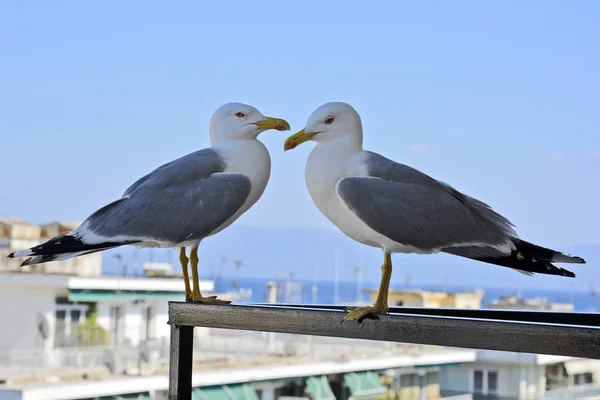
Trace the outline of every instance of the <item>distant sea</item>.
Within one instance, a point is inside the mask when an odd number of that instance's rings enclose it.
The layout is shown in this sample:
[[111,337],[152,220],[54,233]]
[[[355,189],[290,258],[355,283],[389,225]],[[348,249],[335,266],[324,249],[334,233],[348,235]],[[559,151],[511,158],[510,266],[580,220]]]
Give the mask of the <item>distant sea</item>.
[[[334,304],[336,303],[334,282],[324,281],[318,281],[314,283],[309,281],[295,280],[249,278],[240,278],[240,285],[241,289],[251,289],[252,293],[250,298],[243,300],[254,302],[266,302],[267,296],[267,283],[272,280],[278,284],[278,296],[277,301],[281,303]],[[583,292],[560,290],[547,290],[525,289],[516,290],[512,288],[484,288],[451,286],[415,285],[407,287],[411,289],[420,289],[446,291],[452,292],[473,291],[477,289],[483,290],[482,308],[486,308],[486,303],[504,296],[518,294],[526,299],[539,298],[545,298],[554,302],[567,303],[573,303],[575,311],[582,312],[590,311],[592,305],[596,311],[600,309],[600,296],[593,296],[588,292]],[[340,282],[338,288],[338,295],[337,302],[342,303],[354,303],[357,299],[357,287],[355,282]],[[213,278],[216,292],[226,292],[234,290],[235,279],[223,277]],[[370,283],[364,283],[361,289],[376,289],[378,285]],[[369,301],[369,294],[363,292],[360,296],[360,300]],[[391,286],[398,289],[407,289],[405,285]],[[316,293],[313,294],[313,285],[316,286]]]

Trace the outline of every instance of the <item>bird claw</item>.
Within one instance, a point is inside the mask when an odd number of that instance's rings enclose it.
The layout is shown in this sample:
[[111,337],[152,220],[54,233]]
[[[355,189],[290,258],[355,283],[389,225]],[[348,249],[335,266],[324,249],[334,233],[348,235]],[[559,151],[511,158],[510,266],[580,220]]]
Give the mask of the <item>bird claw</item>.
[[228,300],[223,300],[217,299],[217,296],[202,297],[204,296],[197,294],[199,295],[192,295],[192,297],[191,301],[195,303],[201,303],[222,304],[229,304],[232,302]]
[[384,307],[372,306],[367,307],[362,307],[354,309],[348,313],[349,314],[344,317],[343,321],[359,321],[363,319],[368,316],[370,318],[378,319],[377,315],[373,314],[384,313],[388,312]]

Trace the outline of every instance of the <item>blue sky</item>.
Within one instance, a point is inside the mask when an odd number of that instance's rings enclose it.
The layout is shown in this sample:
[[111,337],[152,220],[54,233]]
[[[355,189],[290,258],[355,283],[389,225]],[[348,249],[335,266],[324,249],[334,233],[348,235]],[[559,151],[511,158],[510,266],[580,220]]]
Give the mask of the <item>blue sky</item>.
[[[245,2],[98,2],[4,2],[0,7],[0,141],[3,151],[0,160],[0,214],[20,216],[37,223],[58,219],[80,220],[121,194],[133,181],[162,163],[208,145],[207,124],[214,109],[227,101],[242,101],[258,107],[264,114],[286,118],[294,131],[302,128],[310,112],[327,100],[352,103],[364,119],[365,147],[424,171],[489,204],[512,220],[523,238],[546,245],[600,242],[600,214],[597,210],[600,194],[600,54],[598,50],[600,3],[592,1],[566,1],[492,2]],[[238,223],[266,227],[332,227],[312,203],[304,183],[304,163],[312,144],[284,154],[282,148],[286,133],[270,131],[261,136],[273,155],[272,178],[262,199]]]

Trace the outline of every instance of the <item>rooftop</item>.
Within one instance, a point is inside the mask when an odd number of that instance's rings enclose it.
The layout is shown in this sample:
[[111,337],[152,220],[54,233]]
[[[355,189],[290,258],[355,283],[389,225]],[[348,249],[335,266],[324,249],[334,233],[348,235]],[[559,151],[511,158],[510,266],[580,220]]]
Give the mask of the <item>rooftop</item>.
[[[302,378],[317,375],[325,375],[364,371],[384,371],[395,369],[419,367],[437,368],[475,361],[476,352],[471,350],[451,349],[429,346],[400,345],[359,340],[330,340],[316,337],[309,340],[288,335],[276,337],[275,352],[269,351],[269,342],[262,336],[239,332],[232,336],[226,336],[230,331],[219,330],[213,334],[198,341],[203,345],[194,349],[195,371],[192,376],[192,386],[226,385],[242,382],[256,382],[273,380]],[[141,388],[152,391],[157,390],[166,391],[168,387],[167,364],[166,360],[157,365],[162,365],[139,376],[107,375],[89,375],[88,379],[82,380],[81,375],[84,371],[80,370],[78,379],[74,376],[69,379],[53,382],[39,378],[33,381],[0,386],[0,390],[20,392],[23,400],[33,399],[37,400],[78,399],[91,392],[98,396],[107,396],[131,392],[139,392]],[[292,355],[277,355],[283,350],[293,344],[298,351]],[[314,351],[314,347],[330,351]]]
[[22,225],[29,225],[36,226],[36,225],[24,220],[24,219],[17,217],[4,216],[0,216],[0,223],[7,225],[13,225],[17,224]]
[[[8,271],[9,272],[0,272],[0,286],[4,285],[21,286],[41,286],[57,288],[63,288],[71,290],[80,290],[131,291],[180,292],[184,291],[184,283],[182,277],[160,278],[134,277],[102,276],[83,277],[72,275],[50,274]],[[214,291],[214,285],[212,281],[200,280],[200,290],[209,291]]]

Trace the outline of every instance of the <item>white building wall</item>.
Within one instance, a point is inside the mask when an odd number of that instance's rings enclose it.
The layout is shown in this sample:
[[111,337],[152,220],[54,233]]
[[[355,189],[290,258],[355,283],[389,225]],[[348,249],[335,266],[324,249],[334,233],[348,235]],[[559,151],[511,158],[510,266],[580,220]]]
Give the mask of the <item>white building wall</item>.
[[474,392],[474,370],[480,370],[487,374],[487,371],[496,371],[498,374],[498,392],[488,394],[495,394],[502,397],[509,397],[525,399],[531,399],[543,394],[545,388],[540,386],[541,379],[545,374],[543,368],[532,364],[509,364],[487,363],[479,361],[471,364],[463,365],[452,368],[443,369],[440,373],[440,386],[441,390],[462,392],[466,391],[470,392]]
[[435,300],[430,300],[428,301],[424,301],[422,305],[422,307],[431,308],[439,308],[440,306],[439,301]]
[[142,318],[142,311],[146,311],[145,310],[146,306],[144,306],[143,310],[141,306],[130,304],[123,304],[124,312],[124,336],[126,340],[126,343],[131,344],[136,346],[139,345],[142,333],[142,329],[146,330],[145,329],[145,318],[146,317]]
[[102,254],[100,252],[69,259],[64,261],[54,262],[50,262],[43,264],[43,271],[47,273],[53,273],[72,274],[82,276],[100,276],[102,267]]
[[468,309],[477,309],[481,308],[481,299],[471,294],[467,295],[463,295],[457,294],[455,298],[455,308]]
[[499,388],[498,395],[505,396],[516,397],[522,399],[527,399],[536,398],[538,393],[543,394],[544,389],[539,387],[539,373],[540,367],[533,364],[509,364],[505,365],[499,364],[485,364],[481,367],[490,370],[497,370],[499,373]]
[[0,270],[18,270],[22,268],[20,266],[24,259],[16,258],[7,258],[9,254],[15,251],[9,247],[3,247],[0,243]]
[[472,364],[467,364],[465,365],[460,365],[450,368],[443,368],[439,373],[440,389],[444,391],[461,392],[470,392],[472,387],[470,376],[472,375]]
[[535,381],[535,385],[530,390],[531,393],[534,393],[535,396],[538,397],[542,396],[546,390],[546,367],[542,365],[536,367],[534,377]]
[[12,238],[10,244],[11,251],[15,251],[22,250],[35,246],[39,244],[39,239],[35,238],[34,239],[28,238]]
[[110,331],[111,326],[110,325],[110,304],[104,302],[100,303],[101,302],[97,303],[97,324]]
[[123,337],[127,343],[134,345],[138,345],[140,341],[146,339],[147,329],[147,325],[146,313],[148,307],[152,307],[154,315],[154,320],[150,328],[151,332],[150,336],[154,339],[160,339],[164,338],[168,340],[170,336],[170,327],[168,324],[168,300],[152,300],[137,304],[130,302],[104,302],[98,303],[97,309],[98,313],[98,324],[108,330],[112,334],[112,330],[114,322],[111,319],[110,308],[116,306],[122,307],[123,319],[122,323]]
[[519,382],[523,373],[525,377],[530,366],[508,365],[493,365],[485,365],[486,370],[498,371],[498,391],[497,393],[499,396],[514,397],[520,398],[520,385],[516,383]]
[[[154,328],[154,339],[165,339],[168,341],[170,338],[170,325],[168,325],[168,300],[158,300],[151,304],[154,308],[155,313]],[[195,337],[200,337],[209,335],[210,329],[206,328],[198,327],[194,329],[194,333]],[[180,300],[179,298],[175,298],[172,300]]]
[[[44,348],[52,348],[54,339],[55,307],[55,290],[51,287],[32,287],[1,285],[0,290],[0,310],[0,321],[8,321],[10,329],[0,329],[0,351],[4,352],[10,350]],[[50,337],[44,342],[38,331],[38,312],[48,320]]]
[[161,301],[159,302],[155,302],[155,337],[158,339],[164,338],[169,339],[170,337],[170,327],[168,324],[168,301]]

